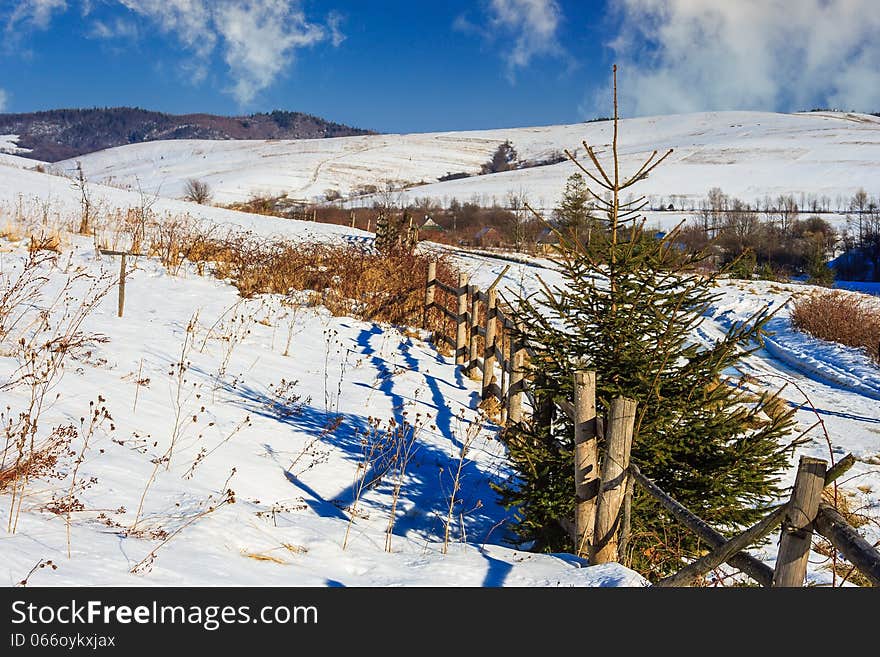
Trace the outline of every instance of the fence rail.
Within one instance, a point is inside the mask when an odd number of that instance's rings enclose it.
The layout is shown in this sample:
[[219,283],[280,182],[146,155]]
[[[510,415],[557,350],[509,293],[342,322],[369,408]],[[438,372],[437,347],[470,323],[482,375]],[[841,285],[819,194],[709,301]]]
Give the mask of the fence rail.
[[[765,587],[804,586],[813,531],[823,535],[874,586],[880,586],[880,554],[831,506],[822,501],[822,492],[856,462],[851,454],[829,468],[824,460],[802,457],[789,501],[772,509],[757,523],[734,537],[725,537],[646,477],[630,459],[637,402],[623,397],[613,400],[607,419],[596,415],[596,373],[588,371],[574,371],[574,398],[557,402],[535,398],[528,381],[545,379],[536,350],[525,342],[512,313],[498,301],[496,287],[503,274],[485,291],[469,283],[466,275],[461,274],[456,288],[437,280],[435,262],[427,268],[424,315],[435,310],[455,324],[453,336],[439,330],[434,337],[454,348],[456,364],[463,366],[467,375],[482,382],[482,400],[497,399],[501,425],[518,424],[524,420],[523,396],[532,407],[531,423],[549,427],[555,405],[573,421],[575,432],[575,522],[560,521],[573,540],[574,552],[596,564],[623,559],[629,535],[631,501],[635,484],[656,500],[667,512],[710,546],[710,552],[659,582],[657,586],[689,586],[725,562]],[[744,551],[782,525],[775,570]],[[454,298],[455,312],[434,300],[438,289]],[[600,438],[605,448],[600,454]]]

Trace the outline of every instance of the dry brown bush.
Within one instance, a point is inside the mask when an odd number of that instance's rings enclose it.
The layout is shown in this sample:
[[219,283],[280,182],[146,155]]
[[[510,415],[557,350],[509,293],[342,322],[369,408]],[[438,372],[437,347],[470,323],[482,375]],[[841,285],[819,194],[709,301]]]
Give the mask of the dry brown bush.
[[[197,229],[183,230],[179,225],[177,230],[166,230],[164,234],[172,237],[154,242],[154,250],[166,265],[177,266],[184,257],[203,269],[208,266],[216,276],[231,281],[245,298],[261,294],[287,294],[298,291],[316,292],[316,300],[335,314],[400,325],[422,326],[431,330],[443,329],[440,313],[429,313],[427,323],[423,321],[424,292],[428,263],[437,257],[397,250],[383,254],[355,244],[305,244],[258,239],[248,235],[231,235],[221,238],[199,233]],[[440,258],[437,267],[437,277],[449,286],[457,285],[457,273],[448,262]],[[454,301],[438,293],[435,300],[454,310]]]
[[54,429],[52,434],[42,441],[29,446],[29,418],[7,418],[4,415],[2,431],[7,441],[0,457],[0,493],[5,493],[10,486],[15,486],[17,482],[37,479],[60,478],[56,470],[56,465],[60,457],[66,456],[70,448],[70,438],[69,427],[61,427]]
[[816,292],[795,302],[791,314],[791,321],[796,328],[815,337],[853,347],[865,349],[874,359],[880,361],[880,305],[868,296],[839,290]]

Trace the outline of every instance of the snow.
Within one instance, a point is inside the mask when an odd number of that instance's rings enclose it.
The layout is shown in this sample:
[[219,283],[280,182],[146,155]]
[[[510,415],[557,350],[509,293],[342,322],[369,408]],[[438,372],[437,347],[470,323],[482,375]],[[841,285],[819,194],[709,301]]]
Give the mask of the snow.
[[[282,237],[302,241],[365,240],[372,237],[372,233],[340,226],[313,223],[232,211],[221,208],[165,198],[157,195],[119,189],[103,185],[90,183],[88,187],[93,205],[98,213],[121,209],[148,207],[159,217],[174,216],[187,216],[206,225],[225,230],[244,231],[266,237]],[[60,223],[68,221],[80,211],[80,195],[68,177],[0,165],[0,218],[23,215],[40,216],[46,215]]]
[[[0,577],[11,584],[21,579],[39,559],[53,559],[59,570],[39,569],[31,584],[449,585],[644,586],[644,579],[616,564],[591,568],[571,556],[524,553],[505,543],[504,511],[489,486],[512,475],[491,424],[480,431],[468,456],[460,508],[470,511],[454,525],[448,554],[442,554],[444,508],[448,508],[449,474],[474,415],[477,386],[414,333],[334,316],[302,299],[295,312],[274,296],[242,302],[230,285],[188,271],[172,277],[153,259],[140,258],[130,277],[124,319],[116,318],[114,289],[86,324],[110,339],[69,365],[41,427],[80,422],[90,402],[102,394],[116,430],[96,433],[79,475],[98,478],[81,496],[89,511],[73,513],[69,560],[64,518],[39,510],[58,489],[34,485],[15,534],[5,533],[9,496],[0,497]],[[101,209],[137,207],[148,202],[158,215],[187,215],[208,225],[294,240],[368,243],[372,235],[343,227],[252,215],[171,199],[188,176],[208,180],[221,200],[241,199],[256,191],[320,194],[332,180],[341,189],[386,176],[421,179],[480,165],[504,139],[511,139],[522,157],[536,157],[586,137],[603,146],[608,124],[585,125],[433,135],[361,137],[315,142],[158,142],[114,149],[81,158],[91,181],[89,190]],[[860,186],[876,196],[880,146],[877,120],[859,115],[823,114],[785,115],[737,112],[636,119],[625,123],[623,153],[633,160],[649,145],[677,147],[668,177],[658,169],[639,191],[703,196],[708,184],[745,199],[786,192],[848,196]],[[792,329],[785,306],[770,324],[774,334],[742,365],[756,390],[780,388],[803,431],[820,421],[794,453],[838,460],[851,451],[859,461],[839,484],[851,507],[877,518],[880,500],[880,375],[864,352],[811,338]],[[420,448],[403,484],[391,552],[384,551],[391,479],[364,493],[346,550],[342,549],[358,467],[359,437],[372,419],[400,419],[433,416],[420,434]],[[79,210],[79,198],[69,179],[25,169],[0,160],[0,226],[21,214],[69,225]],[[444,251],[484,289],[504,272],[498,289],[508,295],[564,283],[550,260],[463,250],[425,243],[420,248]],[[169,469],[160,468],[145,498],[142,528],[181,532],[159,549],[149,572],[129,573],[161,540],[127,533],[157,455],[161,455],[173,432],[174,382],[169,365],[178,361],[188,322],[199,311],[183,409],[197,420],[186,424]],[[710,342],[769,302],[775,309],[811,286],[760,281],[729,281],[695,337]],[[516,184],[550,205],[570,169],[566,164],[415,187],[407,194],[443,197],[504,194]],[[96,256],[88,239],[66,239],[64,256],[42,292],[44,304],[57,293],[67,272],[116,273],[117,262]],[[292,415],[272,397],[281,380],[292,381],[304,407]],[[21,264],[24,244],[2,243],[0,269],[4,276]],[[217,499],[232,469],[236,501],[189,523]],[[809,579],[820,585],[832,581],[820,555],[812,554]],[[5,349],[0,356],[0,381],[9,376],[15,362]],[[136,177],[144,190],[162,185],[157,196],[112,186],[133,184]],[[776,547],[771,543],[752,552],[772,565]],[[839,287],[877,294],[876,284],[839,283]],[[870,523],[861,528],[870,542],[880,541],[880,526]],[[21,407],[24,390],[4,394],[4,404]],[[341,428],[321,437],[329,419],[343,417]],[[186,479],[200,449],[213,450]],[[248,415],[252,423],[226,440]],[[138,370],[150,385],[134,385]],[[290,355],[283,355],[288,333],[292,335]],[[246,326],[240,340],[224,340]],[[782,482],[793,483],[794,464]]]
[[[855,393],[859,396],[880,401],[880,370],[870,356],[865,352],[833,342],[821,340],[799,331],[792,326],[786,309],[767,323],[768,335],[764,340],[764,348],[770,356],[816,380]],[[737,289],[728,291],[723,301],[714,306],[710,316],[723,328],[728,328],[735,322],[741,322],[749,317],[744,311],[750,308],[756,313],[763,303],[769,302],[772,307],[785,301],[772,294],[768,302],[767,296],[758,296],[753,292]],[[786,286],[784,290],[791,291],[791,296],[802,294],[811,286],[802,286],[800,290],[792,286]],[[771,284],[760,287],[778,287]]]
[[5,134],[7,135],[0,134],[0,153],[15,154],[31,152],[31,149],[22,148],[18,146],[19,136],[15,134]]
[[[346,195],[362,185],[412,186],[398,196],[407,201],[427,198],[446,204],[452,199],[505,203],[509,193],[524,192],[537,207],[552,208],[560,197],[566,178],[577,169],[571,162],[443,182],[436,181],[446,173],[477,173],[501,143],[510,139],[521,161],[538,161],[567,149],[584,156],[583,140],[595,147],[601,160],[610,157],[611,122],[596,122],[557,126],[403,135],[381,135],[305,141],[175,141],[128,145],[79,157],[90,179],[128,188],[160,189],[164,196],[183,197],[186,180],[194,177],[209,183],[219,203],[245,200],[254,194],[288,194],[292,199],[320,199],[329,188]],[[697,202],[713,187],[720,187],[728,194],[750,202],[782,194],[827,196],[831,203],[851,197],[861,187],[873,195],[880,193],[880,119],[874,116],[838,113],[783,114],[759,112],[713,112],[627,119],[621,123],[622,169],[634,171],[655,148],[661,153],[672,147],[676,151],[639,186],[639,194],[680,205],[681,197]],[[75,160],[58,163],[61,168],[73,169]]]
[[18,146],[19,136],[14,134],[9,134],[5,135],[0,135],[0,166],[13,166],[21,168],[33,168],[43,163],[39,161],[19,156],[19,154],[28,153],[31,149],[22,148]]
[[[442,554],[443,529],[460,448],[476,418],[473,408],[478,386],[418,337],[384,326],[331,316],[321,306],[286,306],[275,296],[243,301],[229,284],[190,272],[173,278],[154,259],[138,259],[128,281],[124,318],[117,318],[115,288],[100,304],[83,328],[109,338],[69,362],[54,400],[41,419],[41,427],[78,424],[95,400],[113,416],[94,433],[77,480],[97,479],[80,494],[86,510],[73,513],[68,560],[64,516],[39,510],[70,483],[31,482],[16,533],[6,533],[10,496],[0,497],[1,579],[11,586],[41,559],[51,559],[59,568],[38,570],[30,585],[224,585],[644,586],[643,578],[617,564],[591,568],[571,555],[532,554],[504,546],[506,512],[489,486],[512,476],[492,424],[477,432],[466,456],[448,553]],[[370,418],[420,424],[416,453],[404,478],[390,554],[384,548],[393,479],[388,474],[380,485],[363,493],[346,550],[342,548],[359,469],[360,440],[370,429]],[[47,270],[41,305],[56,297],[71,271],[113,278],[118,266],[112,258],[96,256],[90,241],[77,237],[57,268]],[[164,453],[175,430],[175,408],[183,419],[168,471],[163,466],[147,492],[138,530],[180,532],[160,548],[148,570],[130,573],[162,540],[127,532],[154,466],[151,460]],[[174,368],[187,335],[191,338],[182,393],[178,396]],[[227,486],[235,491],[236,501],[193,521]],[[4,275],[19,268],[24,255],[21,248],[0,255]],[[4,395],[4,405],[23,408],[28,390],[20,388]],[[14,357],[0,357],[0,381],[10,377],[16,366]],[[81,297],[90,282],[81,278],[70,292]],[[276,393],[282,381],[295,382],[283,397]],[[68,458],[59,469],[68,474],[73,463]],[[186,333],[195,312],[195,332]]]
[[880,296],[880,282],[847,281],[836,281],[835,286],[836,288],[859,292],[875,296]]

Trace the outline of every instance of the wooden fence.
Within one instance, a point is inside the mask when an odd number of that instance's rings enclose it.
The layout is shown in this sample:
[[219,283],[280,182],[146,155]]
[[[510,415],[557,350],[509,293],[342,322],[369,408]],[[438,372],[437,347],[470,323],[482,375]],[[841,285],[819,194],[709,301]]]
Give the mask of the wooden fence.
[[[690,586],[724,562],[741,571],[762,586],[789,587],[804,585],[813,532],[818,532],[874,586],[880,586],[880,553],[863,538],[834,507],[824,502],[822,493],[856,462],[851,454],[830,468],[825,461],[802,456],[790,500],[774,508],[760,521],[731,539],[724,536],[649,480],[630,459],[637,401],[621,397],[613,400],[606,418],[596,416],[596,373],[586,370],[573,372],[574,397],[558,406],[574,422],[575,516],[573,526],[566,527],[573,540],[574,552],[595,564],[622,560],[629,538],[631,501],[635,484],[656,500],[668,513],[707,543],[711,550],[673,575],[657,582],[656,586]],[[434,337],[454,349],[455,361],[469,376],[482,381],[482,400],[497,399],[502,426],[523,422],[523,397],[528,398],[533,409],[531,422],[549,423],[553,413],[537,405],[529,392],[528,381],[542,377],[534,350],[523,342],[512,312],[500,303],[495,288],[503,274],[485,292],[469,284],[468,275],[460,273],[457,288],[437,280],[435,263],[429,263],[425,292],[425,319],[430,312],[440,312],[454,328],[451,335],[439,331]],[[744,551],[782,526],[775,570]],[[448,295],[444,303],[438,302],[438,294]],[[600,439],[605,445],[600,454]]]

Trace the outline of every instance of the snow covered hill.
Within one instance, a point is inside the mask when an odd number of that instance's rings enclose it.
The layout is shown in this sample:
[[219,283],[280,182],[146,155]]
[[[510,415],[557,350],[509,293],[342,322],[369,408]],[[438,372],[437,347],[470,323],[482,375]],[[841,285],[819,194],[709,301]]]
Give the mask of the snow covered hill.
[[[503,542],[503,510],[489,485],[511,475],[504,453],[490,426],[474,435],[447,555],[442,548],[452,472],[475,416],[476,385],[414,332],[332,316],[307,298],[267,296],[243,302],[231,285],[187,271],[173,277],[150,257],[133,262],[124,319],[115,317],[114,260],[96,255],[91,239],[67,236],[57,266],[44,265],[46,281],[28,307],[61,321],[93,285],[110,287],[83,329],[104,336],[67,363],[41,419],[43,430],[70,425],[70,454],[61,460],[63,478],[28,487],[17,515],[7,494],[0,496],[0,579],[8,585],[19,581],[37,563],[50,558],[59,568],[36,570],[30,584],[591,585],[644,585],[642,578],[616,565],[590,568],[568,555],[538,555],[514,550]],[[329,180],[358,185],[383,171],[445,172],[460,166],[478,167],[508,137],[524,157],[539,157],[561,146],[574,146],[587,129],[601,146],[605,123],[470,135],[357,138],[321,141],[330,150],[315,152],[312,172],[288,169],[299,155],[283,152],[284,142],[266,143],[259,148],[277,149],[276,169],[241,143],[222,142],[191,163],[192,151],[155,151],[156,161],[176,157],[168,171],[151,173],[151,159],[133,161],[142,190],[163,183],[158,195],[94,183],[88,189],[100,212],[149,205],[158,218],[187,215],[208,225],[303,241],[369,241],[373,235],[348,228],[251,215],[169,199],[171,175],[230,181],[230,197],[245,196],[258,175],[292,175],[318,194]],[[861,116],[721,113],[628,121],[624,151],[633,157],[649,144],[677,146],[670,182],[685,186],[699,179],[746,198],[743,189],[764,190],[777,180],[844,195],[861,185],[875,195],[880,157],[880,123]],[[804,431],[822,419],[795,453],[836,459],[852,451],[859,461],[840,486],[851,507],[876,518],[880,509],[880,380],[865,353],[812,339],[793,330],[784,308],[770,327],[777,333],[743,365],[757,388],[780,387]],[[79,195],[69,179],[0,161],[0,229],[25,219],[39,225],[71,225],[79,210]],[[365,438],[404,420],[419,424],[419,444],[402,487],[390,553],[384,548],[395,477],[365,492],[351,514]],[[812,289],[805,285],[730,281],[695,337],[709,342],[768,302],[776,307]],[[534,290],[540,278],[551,286],[563,282],[549,261],[531,258],[515,263],[484,254],[446,251],[483,288],[505,270],[500,289]],[[565,164],[415,187],[411,195],[453,186],[494,185],[506,194],[511,180],[528,179],[537,193],[564,182]],[[23,267],[28,234],[0,238],[0,276],[7,280]],[[9,380],[19,365],[13,342],[0,351],[0,383]],[[4,404],[18,411],[29,403],[28,389],[3,390]],[[831,578],[820,555],[814,554],[809,580],[827,584]],[[90,414],[103,406],[109,414],[83,443]],[[375,150],[334,150],[362,139],[384,139]],[[94,155],[116,171],[125,148]],[[862,529],[872,543],[880,539],[880,525],[869,523]],[[78,508],[64,509],[72,477]],[[772,565],[774,544],[754,552]],[[418,159],[429,142],[436,157]],[[660,184],[660,169],[642,187]],[[353,517],[347,548],[343,548],[349,518]],[[170,461],[162,458],[177,435]],[[157,142],[130,149],[161,149]],[[79,453],[87,455],[74,473]],[[235,490],[234,505],[224,494]]]
[[[509,139],[522,162],[545,160],[567,148],[583,155],[582,140],[596,147],[602,158],[610,155],[611,122],[595,122],[570,125],[429,134],[383,135],[307,141],[173,141],[124,146],[79,157],[90,179],[121,187],[159,190],[163,196],[182,197],[186,180],[193,177],[210,184],[217,202],[243,201],[254,194],[287,194],[292,198],[307,200],[321,199],[329,189],[346,196],[367,185],[409,187],[403,199],[430,198],[442,203],[454,199],[505,203],[509,192],[523,192],[538,206],[551,207],[557,202],[566,179],[576,168],[569,162],[443,182],[437,179],[451,173],[477,174],[501,143]],[[680,205],[683,201],[703,198],[711,187],[720,187],[728,194],[750,201],[781,194],[829,199],[831,204],[847,199],[861,187],[873,195],[880,193],[880,118],[868,115],[824,112],[793,114],[750,112],[715,112],[630,119],[621,123],[621,151],[625,168],[632,168],[653,150],[675,149],[675,153],[640,186],[639,193]],[[76,163],[69,159],[58,166],[72,170]]]
[[[104,214],[117,210],[146,207],[158,217],[188,217],[223,230],[242,230],[265,236],[282,236],[286,239],[308,241],[361,240],[373,239],[372,233],[340,226],[298,221],[239,212],[172,199],[150,193],[125,190],[89,182],[88,189],[95,213]],[[80,211],[81,198],[70,178],[22,168],[20,164],[24,161],[32,167],[33,161],[18,157],[0,155],[17,160],[7,163],[0,159],[0,229],[7,222],[22,216],[44,217],[57,224],[68,224]]]
[[44,165],[45,163],[21,156],[21,154],[29,152],[28,150],[18,146],[19,136],[14,134],[0,134],[0,165],[13,166],[21,168],[33,168],[39,165]]

